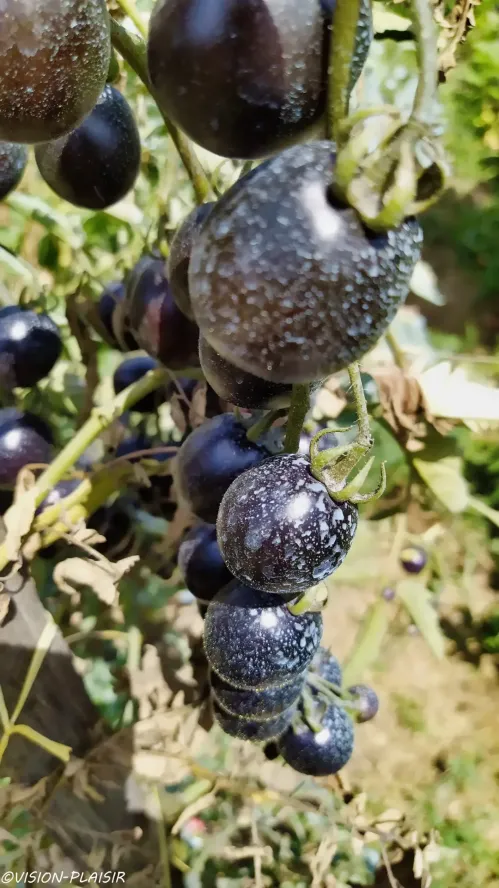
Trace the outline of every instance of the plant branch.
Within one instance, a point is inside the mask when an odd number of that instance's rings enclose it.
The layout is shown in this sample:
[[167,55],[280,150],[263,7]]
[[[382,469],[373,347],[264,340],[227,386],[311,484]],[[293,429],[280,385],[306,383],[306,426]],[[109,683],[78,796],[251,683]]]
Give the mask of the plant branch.
[[413,24],[416,37],[416,48],[419,71],[418,85],[411,114],[410,122],[420,125],[427,125],[431,120],[438,79],[438,58],[436,32],[432,8],[428,0],[411,0]]
[[329,76],[328,123],[328,137],[339,144],[341,124],[348,116],[350,97],[352,86],[352,62],[354,57],[358,26],[361,10],[361,0],[337,0],[333,16],[330,46]]
[[133,23],[141,35],[145,38],[147,37],[147,27],[142,18],[135,5],[134,0],[116,0],[124,13]]
[[293,388],[290,411],[288,415],[284,445],[284,450],[288,453],[296,453],[299,448],[300,437],[305,419],[310,405],[310,388],[308,384],[295,384]]
[[[51,489],[64,477],[94,440],[116,419],[147,395],[169,381],[172,372],[166,368],[159,368],[152,371],[120,393],[106,409],[95,407],[90,417],[37,480],[35,486],[37,507],[41,504]],[[49,519],[57,516],[65,506],[72,505],[70,518],[82,518],[80,503],[88,498],[94,510],[101,502],[103,497],[107,498],[116,486],[116,479],[113,473],[107,470],[102,473],[102,482],[94,498],[87,479],[64,501],[51,508],[51,511],[37,519],[36,526],[41,528],[49,523]],[[4,570],[9,560],[6,548],[3,544],[0,548],[0,571]],[[184,377],[198,378],[200,370],[187,368],[178,373]],[[127,466],[116,466],[116,471],[127,472]],[[57,532],[56,538],[68,529],[63,524],[61,532]],[[60,531],[58,524],[55,530]],[[78,506],[79,511],[73,511]],[[96,505],[92,500],[97,499]]]
[[168,131],[173,141],[192,184],[198,203],[202,203],[212,198],[212,189],[209,181],[187,137],[179,130],[175,126],[164,113],[158,101],[153,87],[150,81],[147,64],[147,52],[145,42],[139,37],[131,33],[111,18],[111,34],[112,42],[115,48],[135,72],[148,90],[155,101],[162,116]]

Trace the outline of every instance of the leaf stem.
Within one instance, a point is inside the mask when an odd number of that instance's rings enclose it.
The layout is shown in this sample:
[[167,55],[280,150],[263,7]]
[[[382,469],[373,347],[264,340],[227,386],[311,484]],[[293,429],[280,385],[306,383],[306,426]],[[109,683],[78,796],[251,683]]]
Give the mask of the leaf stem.
[[288,415],[284,445],[284,450],[288,453],[295,453],[299,450],[300,437],[305,419],[310,405],[310,386],[307,384],[295,384],[293,387],[290,411]]
[[357,361],[348,366],[348,371],[354,399],[357,416],[357,420],[359,432],[357,442],[368,446],[372,446],[372,435],[370,427],[370,420],[363,386],[361,376],[360,366]]
[[141,35],[145,38],[147,37],[147,27],[142,18],[135,5],[134,0],[116,0],[124,13],[133,23]]
[[328,126],[328,137],[339,144],[341,124],[348,116],[350,97],[352,86],[352,62],[354,57],[358,26],[361,10],[362,0],[336,0],[335,9],[333,15],[330,44],[329,75]]
[[263,416],[250,426],[246,433],[248,440],[253,442],[257,442],[259,438],[271,428],[274,422],[286,414],[286,408],[277,408],[266,412]]
[[416,48],[419,71],[418,83],[414,102],[410,118],[410,122],[420,125],[427,125],[431,121],[437,85],[438,69],[438,57],[436,31],[432,8],[428,0],[411,0],[413,24],[416,37]]
[[179,130],[173,124],[161,109],[149,78],[147,63],[147,52],[145,42],[139,37],[131,33],[111,18],[111,34],[112,42],[115,48],[135,72],[146,87],[155,101],[162,116],[170,136],[173,141],[192,184],[198,203],[203,203],[211,198],[213,192],[209,181],[187,137]]
[[[158,368],[150,372],[116,396],[110,405],[105,408],[95,408],[90,417],[37,480],[35,485],[36,495],[36,506],[40,505],[49,492],[68,472],[91,443],[117,418],[132,407],[142,398],[170,380],[173,371],[166,368]],[[83,482],[71,497],[72,504],[76,499],[88,497],[88,491]],[[5,545],[0,545],[0,572],[5,568],[9,560]],[[189,368],[179,371],[179,375],[197,378],[199,370]],[[106,488],[106,475],[114,484],[114,476],[108,472],[104,474],[103,483]]]

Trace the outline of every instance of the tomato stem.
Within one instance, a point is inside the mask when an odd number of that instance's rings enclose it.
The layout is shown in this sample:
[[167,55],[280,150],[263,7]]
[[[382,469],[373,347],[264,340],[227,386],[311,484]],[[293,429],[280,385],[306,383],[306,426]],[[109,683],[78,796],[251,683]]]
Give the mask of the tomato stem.
[[352,66],[355,50],[358,26],[361,12],[362,0],[336,0],[331,29],[329,69],[328,110],[328,137],[338,144],[341,142],[341,126],[348,115],[351,91],[353,83],[352,72]]
[[296,453],[299,448],[300,438],[303,426],[310,404],[310,386],[307,384],[295,384],[293,387],[290,411],[288,415],[284,445],[284,450],[288,453]]
[[[36,506],[40,505],[51,490],[67,473],[75,464],[79,458],[95,439],[116,419],[132,407],[145,396],[171,380],[172,371],[165,367],[156,369],[150,372],[117,395],[107,408],[95,407],[90,417],[37,480],[35,485],[36,495]],[[79,488],[67,500],[73,507],[89,497],[88,485],[83,481]],[[106,499],[116,487],[115,477],[111,471],[106,471],[107,478],[106,487]],[[4,570],[9,560],[4,544],[0,548],[0,571]],[[199,378],[200,370],[188,368],[179,372],[178,376]],[[52,508],[59,513],[64,506],[64,500]],[[115,468],[122,472],[127,470],[125,466]],[[82,518],[81,513],[77,517]]]
[[177,150],[192,184],[198,204],[212,199],[213,190],[208,178],[193,149],[189,140],[181,131],[177,129],[160,108],[155,96],[154,90],[149,78],[147,63],[147,54],[145,42],[138,36],[131,33],[111,18],[111,34],[112,42],[115,48],[135,72],[148,90],[155,101],[166,125],[169,134]]
[[116,0],[124,13],[133,23],[143,38],[147,38],[147,28],[133,0]]

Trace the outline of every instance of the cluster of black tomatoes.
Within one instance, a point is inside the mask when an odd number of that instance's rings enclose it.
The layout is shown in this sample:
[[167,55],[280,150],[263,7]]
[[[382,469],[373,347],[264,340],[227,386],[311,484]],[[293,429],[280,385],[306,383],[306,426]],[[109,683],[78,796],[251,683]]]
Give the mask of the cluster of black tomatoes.
[[[187,586],[206,608],[204,644],[210,666],[214,717],[228,734],[257,741],[275,740],[284,759],[305,774],[333,774],[349,759],[353,746],[353,719],[367,720],[377,712],[377,696],[366,687],[343,689],[341,671],[335,658],[320,647],[323,620],[319,612],[299,612],[300,596],[333,573],[348,553],[358,524],[357,505],[335,498],[313,470],[307,452],[284,453],[281,443],[253,434],[251,411],[288,408],[294,385],[318,385],[323,378],[361,358],[385,331],[406,293],[421,244],[421,230],[413,218],[382,235],[369,230],[335,190],[336,145],[319,136],[325,113],[334,0],[159,0],[150,21],[146,79],[163,116],[201,146],[224,157],[264,161],[244,174],[218,201],[195,208],[169,245],[167,267],[161,255],[145,255],[122,283],[109,285],[100,300],[94,326],[112,347],[147,353],[126,359],[113,376],[117,394],[160,364],[179,374],[176,384],[186,402],[193,390],[185,368],[201,368],[219,409],[184,439],[175,458],[173,498],[171,476],[164,482],[172,516],[178,497],[198,520],[179,545],[178,561]],[[110,60],[110,26],[104,0],[73,0],[37,6],[28,22],[14,0],[8,0],[3,14],[9,36],[0,63],[0,139],[0,196],[18,183],[26,157],[22,143],[34,144],[40,174],[60,196],[79,206],[102,210],[132,188],[140,165],[140,141],[132,113],[121,93],[107,83]],[[6,309],[0,317],[0,381],[6,385],[33,385],[51,368],[61,346],[47,318]],[[0,415],[0,450],[20,427],[30,443],[24,455],[16,444],[0,472],[0,484],[11,484],[29,451],[29,461],[46,462],[50,456],[48,436],[32,417]],[[357,80],[371,41],[370,2],[362,4],[351,75]],[[31,324],[31,338],[55,336],[52,346],[23,361],[20,323]],[[141,435],[125,439],[117,456],[138,460],[152,445]],[[135,411],[153,412],[172,392],[163,389],[135,404]],[[71,482],[61,482],[48,498],[50,503],[69,495]],[[219,402],[231,404],[235,411],[223,412]]]

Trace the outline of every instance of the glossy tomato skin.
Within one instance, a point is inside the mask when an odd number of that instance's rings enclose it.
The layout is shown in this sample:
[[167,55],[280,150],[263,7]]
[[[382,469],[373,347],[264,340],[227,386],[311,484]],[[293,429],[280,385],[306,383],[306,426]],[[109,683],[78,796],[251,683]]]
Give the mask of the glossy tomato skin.
[[195,208],[179,227],[171,243],[168,261],[168,273],[172,294],[176,304],[188,318],[193,319],[193,314],[190,300],[188,280],[188,270],[193,243],[197,236],[204,221],[215,204],[211,201]]
[[139,172],[141,151],[139,132],[130,106],[120,92],[107,84],[93,110],[75,130],[57,140],[36,146],[35,156],[39,171],[50,188],[59,196],[76,206],[96,210],[103,210],[123,199],[133,186]]
[[61,354],[62,344],[58,327],[47,314],[9,307],[0,310],[0,389],[9,390],[17,386],[30,387],[36,384],[50,373]]
[[401,564],[405,571],[412,574],[418,574],[422,572],[426,566],[428,561],[428,556],[426,551],[420,546],[405,546],[400,555]]
[[265,689],[286,684],[303,673],[312,659],[320,643],[322,632],[322,616],[317,613],[308,613],[298,616],[292,615],[281,597],[264,594],[235,580],[219,593],[210,604],[205,618],[204,645],[207,658],[213,670],[226,682],[234,687],[242,689]]
[[25,146],[13,143],[5,142],[0,142],[0,201],[4,198],[17,187],[21,180],[26,167],[28,156]]
[[[136,382],[152,370],[157,369],[158,363],[153,359],[146,356],[139,356],[130,358],[122,362],[116,370],[113,377],[113,382],[115,393],[118,394],[132,384]],[[150,393],[138,401],[131,409],[137,412],[144,413],[154,413],[165,399],[164,391],[157,390]]]
[[127,302],[129,319],[132,332],[142,348],[166,366],[175,370],[199,365],[198,350],[199,331],[196,324],[187,318],[174,301],[169,282],[166,276],[164,259],[152,255],[142,257],[132,274],[127,289]]
[[317,652],[311,664],[311,670],[327,681],[339,687],[342,685],[342,670],[338,660],[330,651],[323,647],[320,647]]
[[325,776],[337,773],[350,760],[354,745],[354,732],[352,720],[345,710],[333,704],[324,709],[322,702],[316,702],[314,709],[314,719],[320,723],[321,731],[315,732],[304,720],[299,724],[295,724],[286,731],[278,741],[278,748],[285,761],[298,772],[313,776]]
[[355,718],[358,723],[364,723],[373,719],[377,714],[379,710],[379,699],[374,689],[369,686],[362,684],[348,687],[348,692],[353,695],[355,701],[358,709],[355,713]]
[[52,0],[46,3],[35,0],[7,0],[2,5],[2,21],[0,35],[0,139],[30,144],[56,139],[74,129],[93,108],[106,82],[111,52],[109,22],[105,0]]
[[267,741],[277,738],[287,729],[291,722],[295,713],[295,708],[291,707],[283,713],[266,720],[259,720],[240,717],[227,712],[213,700],[213,710],[215,719],[224,732],[239,739],[256,742]]
[[224,560],[233,574],[243,582],[268,593],[292,595],[305,591],[331,575],[343,561],[352,543],[358,523],[358,510],[355,505],[333,501],[323,484],[312,475],[310,461],[301,455],[286,454],[273,457],[246,472],[234,481],[222,500],[217,519],[217,536]]
[[210,420],[191,432],[180,448],[177,464],[177,478],[179,494],[195,515],[202,520],[214,524],[222,498],[232,482],[242,473],[261,462],[268,456],[268,451],[263,447],[248,440],[245,429],[233,414],[222,414]]
[[210,683],[212,695],[220,707],[229,714],[240,718],[264,721],[275,718],[297,703],[304,686],[304,675],[301,675],[278,687],[261,690],[243,690],[235,688],[220,678],[216,673],[212,672],[210,678]]
[[237,367],[217,353],[204,338],[200,336],[199,351],[200,363],[205,379],[222,400],[246,409],[278,408],[288,406],[290,402],[292,386],[284,384],[274,383],[264,380]]
[[101,295],[97,308],[100,321],[104,328],[108,343],[113,347],[121,350],[130,351],[138,349],[138,345],[135,339],[127,327],[128,323],[125,304],[126,288],[124,283],[120,281],[114,281],[107,285]]
[[362,357],[384,332],[408,291],[410,277],[420,251],[421,229],[413,219],[384,235],[375,235],[366,229],[353,208],[338,205],[331,197],[330,185],[334,174],[335,159],[332,142],[319,141],[291,148],[251,172],[245,186],[243,179],[226,192],[208,217],[193,247],[189,269],[191,303],[202,335],[218,353],[235,365],[262,378],[279,383],[302,383],[320,379]]
[[0,485],[13,485],[19,472],[27,464],[47,464],[51,461],[52,449],[52,435],[48,426],[42,419],[28,412],[22,412],[14,408],[0,409]]
[[187,587],[192,594],[201,602],[208,603],[234,578],[225,565],[217,543],[215,526],[203,523],[191,528],[183,538],[180,544],[178,552],[178,565]]
[[[149,71],[160,106],[195,142],[216,154],[228,157],[253,158],[263,157],[299,140],[324,115],[329,51],[330,8],[317,0],[237,0],[158,0],[151,19],[148,48]],[[354,74],[356,80],[364,63],[371,37],[370,4],[365,0],[358,30]]]

